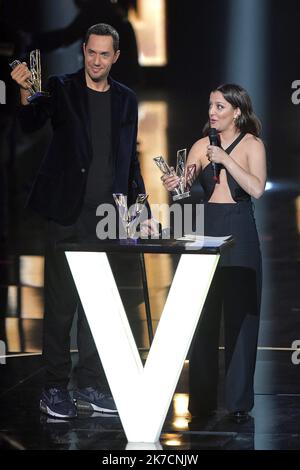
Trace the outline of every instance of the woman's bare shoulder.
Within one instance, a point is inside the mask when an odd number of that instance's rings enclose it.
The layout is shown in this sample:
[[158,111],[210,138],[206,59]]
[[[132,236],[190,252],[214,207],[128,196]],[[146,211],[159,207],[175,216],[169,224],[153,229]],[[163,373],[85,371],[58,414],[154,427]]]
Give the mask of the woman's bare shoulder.
[[192,150],[196,152],[202,152],[204,149],[206,152],[207,145],[209,145],[209,141],[208,137],[204,137],[198,140],[192,145],[191,150],[192,152]]
[[248,133],[244,136],[244,137],[242,142],[246,145],[249,146],[249,145],[254,147],[256,148],[260,147],[264,147],[263,141],[258,137],[255,136],[255,135]]

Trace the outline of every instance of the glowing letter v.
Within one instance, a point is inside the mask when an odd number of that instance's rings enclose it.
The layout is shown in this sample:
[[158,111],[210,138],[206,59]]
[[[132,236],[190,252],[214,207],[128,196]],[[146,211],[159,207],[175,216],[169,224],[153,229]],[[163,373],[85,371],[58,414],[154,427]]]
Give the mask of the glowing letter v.
[[99,252],[70,252],[66,254],[78,292],[92,332],[128,441],[133,442],[155,442],[159,439],[160,433],[200,316],[205,299],[218,262],[219,255],[185,254],[181,256],[155,336],[144,368],[141,360],[106,254]]

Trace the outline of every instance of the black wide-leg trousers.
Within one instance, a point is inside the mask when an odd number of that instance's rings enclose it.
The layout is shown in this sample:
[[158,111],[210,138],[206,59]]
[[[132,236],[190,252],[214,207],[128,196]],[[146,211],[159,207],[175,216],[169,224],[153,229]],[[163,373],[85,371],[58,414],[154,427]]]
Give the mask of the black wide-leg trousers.
[[189,367],[189,375],[190,391],[189,410],[194,415],[203,415],[217,408],[219,366],[219,342],[221,318],[223,313],[225,357],[225,405],[229,412],[242,411],[250,411],[254,403],[254,389],[253,385],[256,359],[259,325],[261,290],[261,256],[252,207],[250,203],[227,204],[212,204],[208,203],[205,208],[205,234],[215,236],[222,236],[232,234],[235,239],[235,244],[226,250],[222,255],[203,309],[191,348]]

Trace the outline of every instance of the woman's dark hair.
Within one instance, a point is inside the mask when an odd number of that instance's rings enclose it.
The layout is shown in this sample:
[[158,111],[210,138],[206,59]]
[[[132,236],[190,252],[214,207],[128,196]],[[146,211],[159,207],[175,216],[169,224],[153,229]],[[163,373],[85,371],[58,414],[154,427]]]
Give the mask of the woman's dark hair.
[[[224,84],[219,86],[211,92],[221,92],[225,100],[231,104],[234,109],[239,108],[242,114],[235,119],[235,124],[238,129],[243,133],[248,133],[252,134],[257,137],[260,135],[262,126],[260,121],[254,113],[251,100],[249,95],[245,89],[238,85],[234,84]],[[205,125],[203,129],[203,133],[205,136],[208,134],[208,130],[210,126],[208,121]]]
[[90,36],[92,34],[103,36],[111,36],[113,41],[113,46],[115,53],[119,48],[119,35],[117,31],[110,25],[104,23],[100,23],[92,26],[88,29],[85,38],[85,44],[87,44]]

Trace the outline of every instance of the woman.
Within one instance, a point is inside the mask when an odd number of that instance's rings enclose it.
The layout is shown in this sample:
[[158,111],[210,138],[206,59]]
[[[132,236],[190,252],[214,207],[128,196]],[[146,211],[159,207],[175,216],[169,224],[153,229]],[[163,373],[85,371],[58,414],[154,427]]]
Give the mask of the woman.
[[[223,253],[204,307],[192,347],[190,359],[190,395],[189,410],[193,416],[206,417],[213,413],[217,406],[218,362],[218,354],[220,323],[222,310],[224,315],[225,364],[225,404],[234,422],[245,422],[249,417],[248,412],[252,409],[254,402],[253,382],[256,358],[261,292],[261,257],[251,198],[258,198],[263,194],[266,180],[266,159],[264,145],[258,137],[261,129],[261,124],[253,112],[250,97],[244,89],[237,85],[226,84],[220,86],[211,92],[209,104],[209,120],[203,129],[205,137],[197,141],[192,147],[188,155],[187,164],[196,164],[196,172],[200,177],[205,194],[204,211],[205,235],[216,236],[233,235],[235,243]],[[163,176],[162,181],[170,192],[178,185],[178,178],[174,176]],[[211,145],[207,136],[210,128],[215,128],[219,138],[220,146]],[[216,182],[216,170],[219,178]]]

